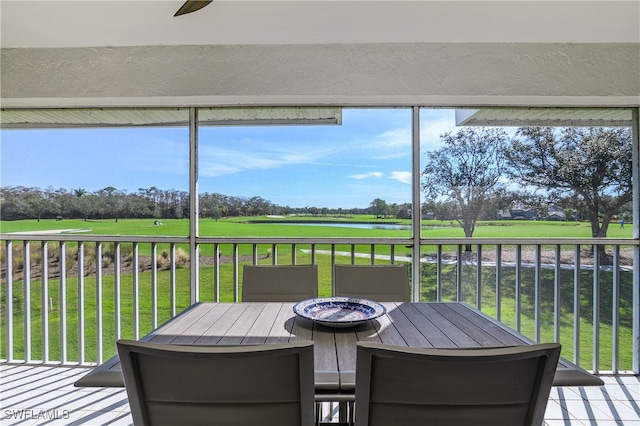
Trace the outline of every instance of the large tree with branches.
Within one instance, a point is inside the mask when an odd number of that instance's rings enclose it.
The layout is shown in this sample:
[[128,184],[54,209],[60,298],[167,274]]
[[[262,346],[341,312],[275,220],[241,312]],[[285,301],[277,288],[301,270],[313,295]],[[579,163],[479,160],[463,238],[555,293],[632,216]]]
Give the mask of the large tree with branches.
[[427,200],[441,199],[454,202],[458,209],[456,219],[463,230],[466,237],[472,237],[477,222],[486,208],[487,202],[502,186],[500,179],[503,172],[503,148],[508,137],[505,131],[495,128],[473,128],[462,128],[457,132],[448,132],[441,136],[444,147],[427,153],[426,165],[422,174],[422,188]]
[[509,166],[508,175],[521,184],[546,190],[553,194],[575,196],[580,202],[591,225],[592,237],[606,237],[609,224],[623,206],[632,200],[632,147],[630,130],[626,128],[574,128],[526,127],[518,130],[512,142],[505,150],[505,156]]

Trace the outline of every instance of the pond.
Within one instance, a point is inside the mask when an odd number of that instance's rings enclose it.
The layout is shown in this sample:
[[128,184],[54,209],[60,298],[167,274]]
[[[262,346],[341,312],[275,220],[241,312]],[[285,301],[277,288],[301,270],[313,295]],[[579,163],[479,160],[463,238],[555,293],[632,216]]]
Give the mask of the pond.
[[347,228],[366,229],[374,229],[397,230],[411,230],[411,225],[391,224],[367,223],[342,223],[328,222],[324,223],[316,222],[297,222],[293,223],[289,222],[279,222],[278,225],[312,226],[337,227]]

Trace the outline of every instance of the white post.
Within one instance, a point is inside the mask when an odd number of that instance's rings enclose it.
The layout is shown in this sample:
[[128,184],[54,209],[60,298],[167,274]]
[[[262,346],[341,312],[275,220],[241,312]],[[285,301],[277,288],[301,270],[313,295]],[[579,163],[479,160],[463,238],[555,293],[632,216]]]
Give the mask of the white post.
[[[632,111],[632,138],[633,148],[632,152],[633,172],[633,238],[640,241],[640,145],[639,114],[640,108],[634,108]],[[633,283],[635,283],[633,289],[633,328],[632,332],[633,338],[633,363],[632,367],[635,374],[640,374],[640,247],[635,244],[633,252]]]
[[191,304],[199,302],[199,252],[196,240],[199,235],[199,210],[198,177],[198,143],[197,108],[191,107],[189,110],[189,125],[190,153],[189,157],[190,177],[189,185],[190,201],[190,212],[189,216],[190,224],[189,236],[190,246],[190,300]]
[[420,163],[420,107],[414,105],[412,113],[412,237],[413,241],[412,262],[412,291],[413,289],[412,301],[416,302],[420,301],[420,277],[421,279],[420,246],[421,218],[420,187],[420,178],[421,174]]

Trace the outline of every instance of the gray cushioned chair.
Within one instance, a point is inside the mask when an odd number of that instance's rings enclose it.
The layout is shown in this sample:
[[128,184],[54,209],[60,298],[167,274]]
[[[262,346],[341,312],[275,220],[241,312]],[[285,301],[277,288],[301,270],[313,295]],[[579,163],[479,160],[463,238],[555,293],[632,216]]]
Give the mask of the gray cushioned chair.
[[396,425],[463,426],[538,426],[542,424],[549,395],[560,352],[560,344],[544,344],[492,349],[408,349],[376,343],[358,343],[357,350],[355,420],[356,426]]
[[343,265],[335,264],[334,269],[335,291],[335,296],[340,296],[364,298],[382,302],[408,302],[411,300],[408,269],[407,265]]
[[134,425],[200,425],[251,426],[259,425],[296,426],[314,424],[314,375],[313,342],[307,342],[252,346],[217,347],[168,345],[119,340],[117,346]]
[[295,302],[318,297],[318,274],[317,265],[312,265],[245,265],[243,269],[242,290],[242,302]]

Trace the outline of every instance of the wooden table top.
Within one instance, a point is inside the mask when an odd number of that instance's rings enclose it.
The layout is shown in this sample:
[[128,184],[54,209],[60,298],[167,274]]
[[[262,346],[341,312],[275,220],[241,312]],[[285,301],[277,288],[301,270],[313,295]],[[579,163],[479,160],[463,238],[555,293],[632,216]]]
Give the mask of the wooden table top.
[[[534,342],[501,323],[466,304],[457,302],[443,303],[381,303],[388,309],[385,315],[354,327],[334,328],[325,326],[293,314],[293,303],[197,303],[141,340],[158,343],[188,345],[254,345],[309,340],[314,342],[316,392],[351,393],[355,390],[356,341],[372,341],[393,345],[411,347],[457,348],[493,347],[527,345]],[[75,386],[124,386],[119,362],[116,356],[95,369],[77,382]],[[560,359],[553,385],[602,385],[601,380],[566,360]]]

